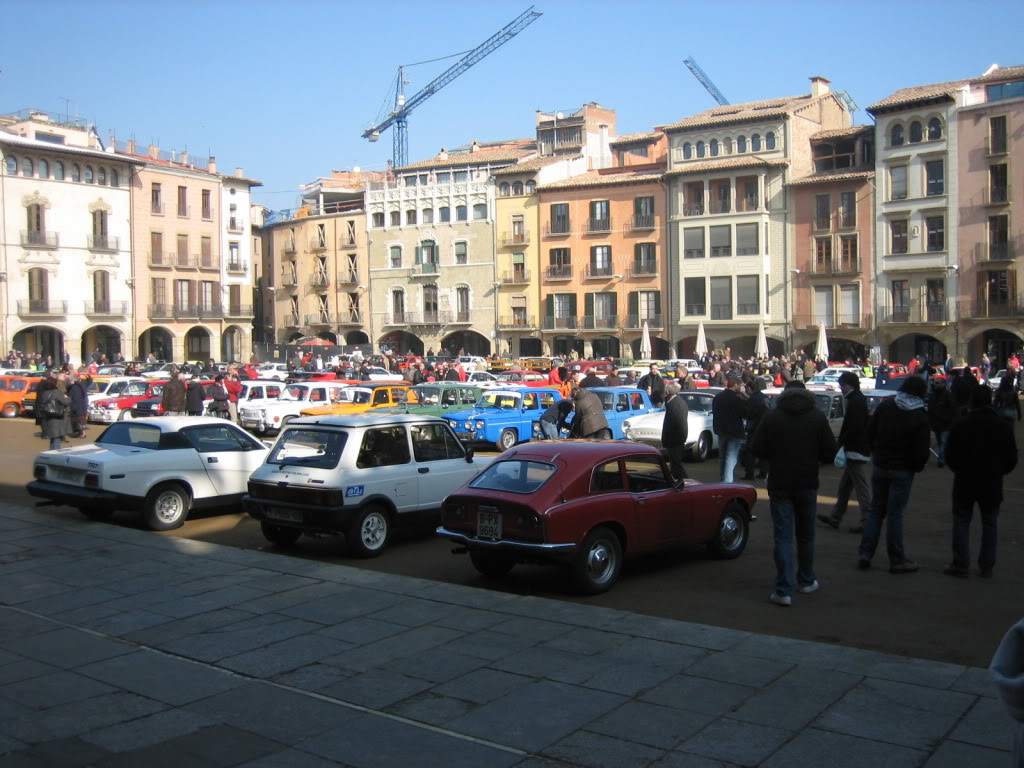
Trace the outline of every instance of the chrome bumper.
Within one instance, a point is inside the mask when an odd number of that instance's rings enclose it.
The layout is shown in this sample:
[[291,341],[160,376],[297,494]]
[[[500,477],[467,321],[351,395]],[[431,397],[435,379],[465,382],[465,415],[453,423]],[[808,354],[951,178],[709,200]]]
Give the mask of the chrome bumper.
[[461,533],[449,530],[441,526],[436,529],[437,534],[457,543],[478,546],[484,548],[499,548],[523,550],[534,552],[555,553],[568,552],[577,548],[576,543],[547,543],[541,544],[504,540],[492,540],[480,539]]

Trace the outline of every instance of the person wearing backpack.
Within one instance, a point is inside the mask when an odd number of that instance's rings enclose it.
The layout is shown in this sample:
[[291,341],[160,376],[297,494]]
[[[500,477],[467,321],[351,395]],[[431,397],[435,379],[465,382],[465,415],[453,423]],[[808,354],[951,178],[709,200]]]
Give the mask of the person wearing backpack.
[[38,388],[37,405],[37,422],[42,427],[41,437],[50,440],[49,450],[56,450],[61,448],[62,440],[72,432],[70,421],[70,411],[71,399],[59,387],[57,379],[48,377],[41,381]]
[[1019,399],[1014,387],[1015,383],[1012,373],[1007,373],[1002,377],[993,397],[993,405],[997,413],[1013,427],[1014,421],[1021,421],[1021,411]]

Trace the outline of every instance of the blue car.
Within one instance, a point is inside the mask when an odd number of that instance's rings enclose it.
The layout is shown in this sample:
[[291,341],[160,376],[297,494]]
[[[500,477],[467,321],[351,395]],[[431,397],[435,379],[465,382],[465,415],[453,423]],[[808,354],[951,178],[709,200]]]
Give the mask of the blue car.
[[549,406],[563,399],[556,388],[523,387],[485,390],[473,409],[446,414],[445,418],[462,441],[472,443],[484,442],[492,443],[502,452],[521,442],[530,440],[534,432],[534,425]]
[[[592,387],[588,389],[601,399],[605,417],[611,430],[614,439],[625,439],[622,425],[627,419],[664,409],[653,405],[646,391],[640,390],[633,386],[622,386],[618,387]],[[534,437],[539,439],[541,435],[539,427],[535,428]],[[573,413],[567,421],[571,424]]]

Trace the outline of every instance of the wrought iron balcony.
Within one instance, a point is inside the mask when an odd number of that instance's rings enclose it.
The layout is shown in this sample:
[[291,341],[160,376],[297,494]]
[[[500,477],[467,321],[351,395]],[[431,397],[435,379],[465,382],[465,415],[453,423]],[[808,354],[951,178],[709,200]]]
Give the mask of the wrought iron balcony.
[[407,325],[407,318],[409,317],[409,313],[403,311],[401,312],[393,312],[385,316],[383,324],[386,326],[403,326]]
[[543,322],[543,330],[576,330],[581,327],[582,321],[580,317],[572,316],[545,316]]
[[21,231],[21,246],[27,248],[57,248],[59,245],[59,237],[57,232],[33,231]]
[[813,230],[817,232],[826,232],[831,230],[831,219],[828,217],[815,217],[813,220]]
[[181,253],[174,255],[173,266],[180,269],[198,269],[200,261],[199,257],[195,255],[186,255]]
[[114,251],[119,250],[119,238],[114,236],[91,234],[87,236],[87,247],[91,250]]
[[152,304],[148,306],[150,320],[162,320],[199,319],[202,315],[201,309],[199,305],[187,304]]
[[345,233],[339,237],[339,248],[351,248],[357,245],[356,236]]
[[859,256],[847,257],[841,257],[833,256],[832,258],[826,259],[813,258],[811,262],[811,274],[829,276],[847,274],[860,274],[861,268]]
[[978,261],[1013,261],[1016,255],[1016,250],[1013,242],[1005,241],[994,243],[977,243],[975,246],[976,257]]
[[318,237],[314,237],[310,239],[309,246],[309,251],[314,252],[318,252],[327,250],[327,245],[326,240],[322,240]]
[[86,301],[84,304],[84,314],[93,316],[124,317],[127,313],[127,302],[123,301]]
[[660,314],[645,315],[647,316],[637,315],[627,315],[623,327],[629,330],[641,330],[646,321],[649,329],[659,329],[663,327],[663,316]]
[[511,317],[500,317],[498,323],[498,329],[518,329],[527,330],[536,328],[535,318],[531,316],[521,315],[523,316],[515,315]]
[[528,284],[530,281],[530,271],[523,269],[517,269],[510,272],[506,272],[501,275],[501,284]]
[[325,287],[329,286],[330,282],[329,276],[325,273],[313,273],[309,279],[308,284],[313,287]]
[[873,327],[871,314],[847,313],[838,312],[834,314],[799,314],[793,316],[793,326],[798,329],[815,330],[822,324],[827,329],[862,329],[867,330]]
[[244,232],[244,222],[239,218],[233,217],[229,217],[227,225],[227,231],[233,233],[240,233]]
[[585,276],[588,279],[605,279],[610,278],[615,274],[612,265],[599,265],[587,264]]
[[684,258],[691,259],[701,258],[702,259],[706,257],[706,251],[703,247],[698,249],[684,249]]
[[292,313],[286,313],[283,317],[283,327],[300,327],[300,319],[298,314]]
[[442,317],[440,311],[434,311],[413,313],[405,312],[406,324],[411,325],[438,325],[442,323]]
[[703,203],[690,203],[684,204],[683,211],[683,216],[687,217],[700,216],[704,215],[704,207]]
[[359,275],[358,270],[346,269],[345,270],[339,271],[337,275],[337,283],[341,285],[359,284]]
[[530,242],[530,233],[526,231],[519,232],[503,233],[499,241],[500,247],[512,247],[525,245]]
[[297,251],[297,246],[294,240],[289,240],[284,243],[282,247],[282,254],[295,254]]
[[338,319],[338,325],[363,325],[363,314],[360,310],[354,309],[350,309],[339,314]]
[[307,326],[324,326],[337,324],[338,320],[337,315],[327,312],[319,312],[315,313],[304,314],[304,324]]
[[59,316],[66,315],[67,311],[67,301],[31,300],[19,300],[17,303],[19,315],[28,316]]
[[554,265],[547,267],[546,274],[546,278],[549,280],[572,280],[572,265],[565,265]]
[[172,254],[160,252],[149,252],[147,261],[149,266],[158,268],[163,267],[168,268],[172,266],[171,255]]
[[224,315],[223,306],[218,302],[209,302],[211,303],[200,304],[198,307],[200,319],[221,319]]
[[711,304],[711,320],[731,320],[733,317],[733,309],[731,304]]
[[605,217],[601,218],[592,218],[587,220],[586,231],[589,233],[601,233],[610,232],[612,227],[612,222],[610,217]]
[[711,257],[728,257],[732,256],[732,245],[726,246],[711,246]]
[[657,276],[658,272],[657,265],[656,263],[634,262],[630,269],[629,274],[631,278],[637,278]]
[[298,283],[296,275],[291,273],[283,273],[281,277],[281,285],[285,287],[294,287],[298,285]]
[[1008,150],[1007,136],[1002,134],[985,138],[985,152],[986,156],[993,156],[1006,154]]
[[656,217],[652,214],[646,214],[644,215],[637,215],[630,218],[627,223],[627,229],[631,231],[646,230],[656,229]]
[[429,263],[414,264],[411,277],[434,277],[438,275],[440,271],[440,265],[436,263],[427,262]]
[[552,236],[561,236],[571,234],[571,223],[569,218],[559,218],[551,221],[545,224],[545,235]]
[[709,203],[710,214],[721,214],[730,213],[732,209],[731,200],[727,199],[712,199]]
[[1016,297],[1010,296],[995,298],[990,296],[979,299],[964,300],[958,303],[958,310],[959,318],[1024,318],[1024,293],[1020,293]]
[[254,316],[254,307],[251,305],[233,305],[229,303],[224,311],[225,317],[238,318],[249,318]]
[[247,263],[239,261],[228,261],[226,268],[227,274],[234,274],[243,275],[247,273],[248,269]]
[[583,330],[617,330],[619,327],[619,319],[617,315],[587,315],[582,318],[583,322]]
[[687,316],[703,317],[707,314],[706,310],[708,306],[705,304],[684,304],[684,314]]
[[737,208],[738,212],[755,212],[759,210],[758,199],[754,196],[744,196],[737,198]]
[[1008,185],[999,185],[995,186],[990,186],[985,188],[983,197],[985,205],[1005,205],[1011,203],[1011,194],[1012,188]]
[[220,267],[219,261],[210,254],[208,255],[203,255],[198,257],[198,267],[202,270],[215,270],[219,271]]

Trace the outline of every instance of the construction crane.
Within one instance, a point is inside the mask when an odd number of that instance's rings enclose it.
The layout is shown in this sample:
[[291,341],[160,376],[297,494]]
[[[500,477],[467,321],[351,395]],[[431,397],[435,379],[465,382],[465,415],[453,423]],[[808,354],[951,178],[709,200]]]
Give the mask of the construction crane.
[[454,64],[412,96],[406,100],[404,89],[404,68],[415,64],[399,66],[394,93],[394,108],[385,119],[368,128],[362,133],[362,137],[374,142],[379,140],[381,132],[393,126],[393,167],[402,167],[408,163],[408,129],[407,122],[409,113],[429,98],[514,37],[542,15],[531,6],[511,22],[475,48],[467,52]]
[[692,57],[687,57],[683,62],[690,70],[695,77],[721,106],[731,104],[700,67]]

